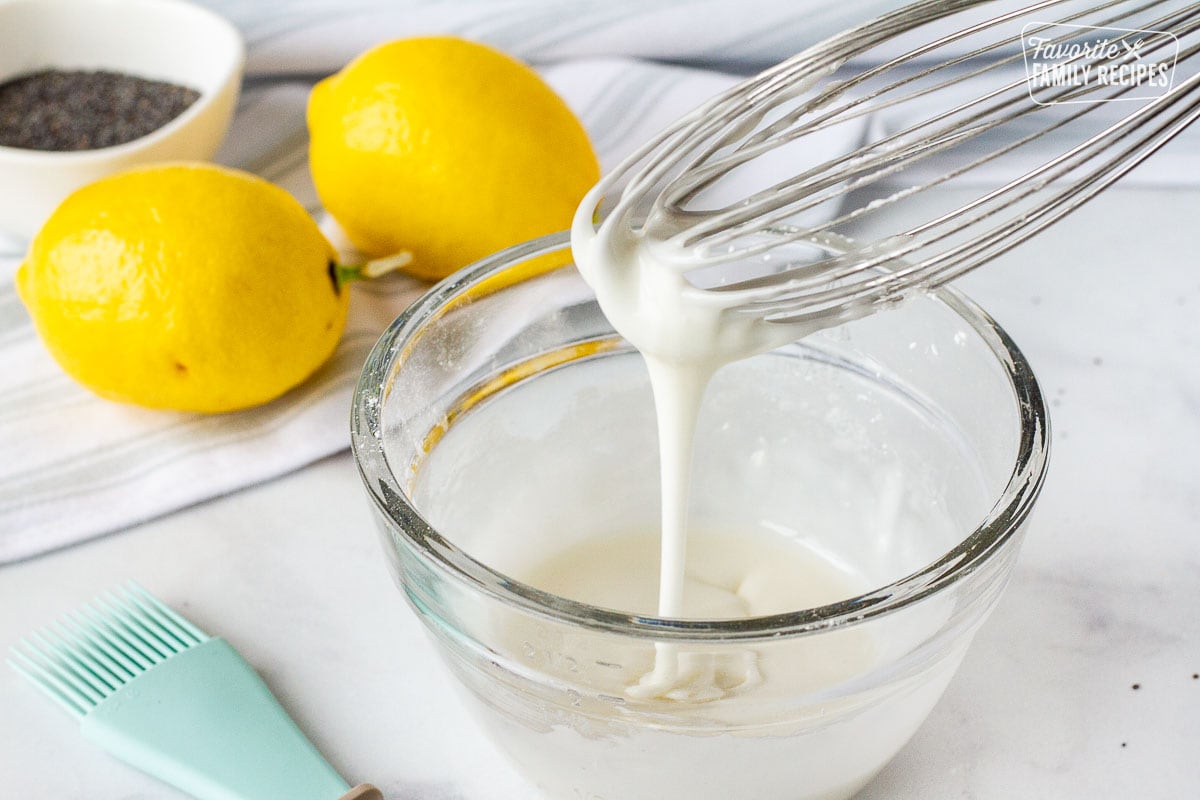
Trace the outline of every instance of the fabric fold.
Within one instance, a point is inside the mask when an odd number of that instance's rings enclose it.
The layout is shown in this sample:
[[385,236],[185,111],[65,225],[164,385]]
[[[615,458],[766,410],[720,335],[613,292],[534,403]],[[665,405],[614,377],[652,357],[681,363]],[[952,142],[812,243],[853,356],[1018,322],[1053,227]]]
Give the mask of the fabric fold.
[[[303,385],[270,404],[240,412],[209,416],[148,410],[98,399],[59,370],[40,342],[10,279],[21,256],[15,241],[0,260],[0,428],[0,562],[19,560],[111,532],[225,493],[276,477],[348,447],[349,400],[362,363],[384,327],[429,286],[401,275],[353,285],[348,325],[334,357]],[[619,59],[599,59],[554,65],[543,71],[547,80],[580,115],[606,168],[671,120],[736,79],[719,73]],[[241,98],[238,116],[218,160],[254,171],[288,189],[315,214],[336,244],[340,233],[321,211],[307,168],[307,140],[304,115],[309,83],[272,81],[249,85]]]

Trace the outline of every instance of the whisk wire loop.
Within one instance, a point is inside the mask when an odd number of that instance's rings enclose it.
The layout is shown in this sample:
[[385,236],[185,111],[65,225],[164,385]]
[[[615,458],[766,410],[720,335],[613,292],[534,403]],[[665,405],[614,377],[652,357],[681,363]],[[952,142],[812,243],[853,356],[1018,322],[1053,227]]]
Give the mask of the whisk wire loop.
[[[916,291],[949,281],[1025,241],[1094,197],[1191,125],[1200,113],[1200,74],[1185,74],[1200,61],[1200,3],[1181,4],[1167,0],[1041,0],[1021,8],[999,8],[983,0],[923,0],[833,37],[728,90],[662,132],[605,177],[589,197],[596,202],[601,226],[628,226],[642,237],[659,262],[684,273],[761,261],[795,243],[811,245],[821,257],[777,257],[755,275],[695,287],[696,293],[719,292],[740,311],[771,321],[790,322],[820,315],[850,318]],[[874,128],[844,156],[814,164],[803,156],[809,138],[860,130],[866,120]],[[884,212],[900,205],[921,210],[917,220],[894,226],[866,245],[853,238],[864,222],[887,222]],[[930,189],[966,180],[981,191],[971,199],[951,208],[939,207]],[[1173,80],[1150,91],[1147,81],[1099,79],[1153,66]],[[1033,65],[1029,42],[1059,55],[1041,73]],[[743,167],[766,165],[766,180],[743,181]],[[1103,58],[1080,42],[1086,34],[1102,46]]]

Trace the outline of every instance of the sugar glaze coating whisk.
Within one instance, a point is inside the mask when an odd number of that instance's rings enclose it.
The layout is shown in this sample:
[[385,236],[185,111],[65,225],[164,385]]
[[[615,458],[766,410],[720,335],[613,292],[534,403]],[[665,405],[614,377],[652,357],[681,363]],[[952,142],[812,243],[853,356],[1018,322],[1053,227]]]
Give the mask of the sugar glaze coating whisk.
[[[916,291],[943,284],[1005,252],[1068,214],[1134,168],[1200,117],[1200,4],[1163,0],[1043,1],[1018,9],[985,0],[923,0],[833,37],[726,91],[667,128],[600,181],[581,203],[573,229],[576,248],[620,227],[628,228],[655,261],[687,275],[694,296],[768,322],[799,323],[855,318]],[[812,163],[822,137],[860,136],[866,119],[870,134],[847,155]],[[905,223],[863,244],[853,234],[870,217],[873,231],[893,219],[879,215],[903,203]],[[971,185],[979,194],[962,205],[945,207],[945,195],[927,191],[942,184]]]

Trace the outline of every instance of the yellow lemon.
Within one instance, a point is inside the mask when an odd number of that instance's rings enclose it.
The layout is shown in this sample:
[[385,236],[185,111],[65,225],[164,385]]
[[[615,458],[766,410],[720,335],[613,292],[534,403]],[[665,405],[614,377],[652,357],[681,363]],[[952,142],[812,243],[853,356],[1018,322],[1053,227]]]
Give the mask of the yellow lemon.
[[106,178],[80,189],[61,204],[35,238],[17,276],[17,287],[47,348],[65,371],[103,397],[150,407],[220,413],[263,403],[299,384],[332,354],[344,326],[349,292],[339,285],[333,250],[303,207],[285,191],[250,174],[209,165],[178,164],[141,169]]
[[369,51],[314,87],[309,99],[310,165],[320,199],[358,249],[372,258],[409,250],[414,258],[404,269],[425,279],[439,279],[476,260],[511,245],[569,227],[577,203],[599,177],[599,166],[582,125],[562,100],[530,68],[489,47],[449,36],[397,40]]

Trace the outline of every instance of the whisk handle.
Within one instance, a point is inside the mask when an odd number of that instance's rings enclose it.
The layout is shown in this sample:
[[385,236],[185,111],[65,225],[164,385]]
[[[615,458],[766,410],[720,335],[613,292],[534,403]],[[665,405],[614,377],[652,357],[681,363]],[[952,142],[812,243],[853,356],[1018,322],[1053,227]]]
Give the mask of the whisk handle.
[[351,789],[349,792],[341,796],[338,800],[384,800],[383,795],[379,789],[370,784],[361,784]]

